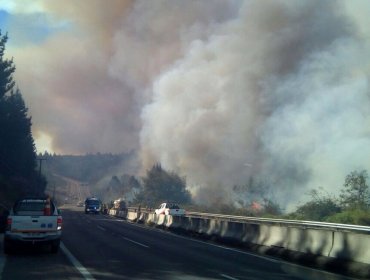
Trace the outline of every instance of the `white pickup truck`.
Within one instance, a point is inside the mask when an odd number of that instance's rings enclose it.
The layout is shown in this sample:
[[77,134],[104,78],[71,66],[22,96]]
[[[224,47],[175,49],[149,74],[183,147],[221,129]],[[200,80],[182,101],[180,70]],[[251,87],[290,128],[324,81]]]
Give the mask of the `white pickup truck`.
[[180,208],[177,204],[173,203],[162,203],[159,207],[159,208],[155,210],[155,213],[158,215],[162,214],[166,215],[179,216],[185,215],[185,210]]
[[7,221],[6,230],[5,229],[3,249],[5,254],[12,253],[17,244],[46,244],[51,246],[51,252],[56,253],[59,248],[62,231],[62,217],[59,211],[53,202],[48,199],[47,198],[27,198],[18,200],[10,211]]

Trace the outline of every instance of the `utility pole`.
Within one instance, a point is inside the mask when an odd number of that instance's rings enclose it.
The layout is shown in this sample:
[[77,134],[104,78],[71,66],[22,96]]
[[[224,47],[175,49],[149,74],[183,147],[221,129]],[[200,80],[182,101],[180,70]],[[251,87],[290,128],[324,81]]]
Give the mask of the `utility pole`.
[[37,158],[37,159],[39,162],[39,187],[41,187],[41,173],[42,165],[42,161],[46,161],[48,159],[44,158]]
[[42,161],[47,160],[46,158],[39,158],[36,160],[39,160],[39,176],[41,179],[41,171],[42,165]]

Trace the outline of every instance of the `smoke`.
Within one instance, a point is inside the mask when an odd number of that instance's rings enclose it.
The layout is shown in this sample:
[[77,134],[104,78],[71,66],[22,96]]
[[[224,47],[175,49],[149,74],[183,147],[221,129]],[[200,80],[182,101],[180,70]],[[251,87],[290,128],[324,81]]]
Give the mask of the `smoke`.
[[[194,39],[208,36],[213,25],[225,20],[234,14],[233,2],[216,1],[211,5],[197,1],[188,2],[180,1],[158,1],[154,3],[145,1],[115,1],[83,0],[77,2],[35,1],[33,10],[24,11],[22,3],[14,4],[14,17],[9,24],[9,32],[11,39],[17,40],[9,51],[16,59],[16,79],[23,93],[33,119],[33,133],[37,139],[46,134],[52,138],[52,150],[58,153],[76,154],[102,152],[126,152],[140,149],[139,132],[141,128],[140,116],[142,108],[150,99],[150,89],[152,81],[162,70],[183,55],[183,48]],[[24,19],[32,23],[44,20],[44,25],[54,26],[44,35],[44,28],[37,25],[32,28],[33,35],[38,36],[37,42],[25,41],[27,30]],[[37,28],[42,29],[41,35],[36,33]],[[12,37],[13,32],[20,36]]]
[[[143,171],[158,161],[164,167],[187,177],[187,182],[199,201],[208,202],[233,199],[230,192],[234,184],[245,184],[251,176],[270,185],[274,190],[274,198],[285,205],[301,198],[306,189],[322,186],[337,191],[346,175],[354,169],[370,169],[369,58],[369,4],[365,1],[351,1],[350,5],[342,1],[195,1],[116,1],[82,0],[77,2],[35,1],[32,10],[21,9],[24,5],[16,5],[13,11],[16,16],[9,31],[10,40],[14,39],[12,30],[22,38],[22,43],[12,45],[7,51],[14,56],[17,68],[16,79],[32,115],[34,137],[46,136],[51,138],[53,150],[59,153],[127,152],[134,151],[139,154]],[[31,43],[26,40],[24,21],[25,12],[30,23],[44,13],[43,22],[53,27]]]
[[[14,55],[17,68],[16,79],[29,107],[33,122],[33,133],[36,139],[46,134],[52,138],[52,150],[58,153],[71,154],[76,154],[102,152],[127,152],[138,148],[138,137],[136,131],[140,130],[139,110],[134,101],[134,95],[128,86],[109,75],[109,67],[113,49],[113,36],[121,24],[122,18],[130,7],[130,1],[110,1],[111,5],[107,5],[103,8],[103,1],[80,1],[71,3],[52,1],[35,1],[38,7],[37,13],[23,14],[23,10],[16,10],[14,18],[9,25],[11,27],[9,31],[10,41],[19,39],[23,36],[12,37],[13,29],[15,34],[27,31],[22,18],[27,17],[29,22],[39,22],[41,17],[45,22],[39,23],[52,26],[46,35],[39,31],[43,36],[36,41],[27,42],[17,41],[10,45],[13,49],[8,51]],[[40,13],[48,16],[40,17]],[[38,30],[35,26],[32,31]]]
[[245,184],[250,176],[269,182],[274,189],[274,197],[284,205],[294,202],[306,189],[321,186],[337,191],[346,175],[355,168],[370,168],[369,128],[370,114],[368,75],[369,71],[369,61],[366,54],[369,50],[368,41],[357,32],[355,23],[347,16],[341,2],[308,1],[304,2],[276,1],[248,1],[242,5],[236,18],[220,26],[206,39],[194,40],[185,53],[184,57],[178,60],[154,81],[152,102],[145,107],[142,114],[143,126],[141,133],[141,144],[144,167],[160,160],[163,166],[186,174],[189,183],[197,189],[201,200],[214,201],[212,193],[231,187],[235,184]]

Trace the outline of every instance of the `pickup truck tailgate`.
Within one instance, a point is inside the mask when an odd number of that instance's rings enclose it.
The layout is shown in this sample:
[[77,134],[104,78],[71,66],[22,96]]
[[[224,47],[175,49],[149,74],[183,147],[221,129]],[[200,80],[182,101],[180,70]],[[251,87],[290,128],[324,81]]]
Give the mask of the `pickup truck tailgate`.
[[11,231],[14,232],[37,232],[56,231],[57,229],[57,216],[13,216],[12,218],[12,222]]

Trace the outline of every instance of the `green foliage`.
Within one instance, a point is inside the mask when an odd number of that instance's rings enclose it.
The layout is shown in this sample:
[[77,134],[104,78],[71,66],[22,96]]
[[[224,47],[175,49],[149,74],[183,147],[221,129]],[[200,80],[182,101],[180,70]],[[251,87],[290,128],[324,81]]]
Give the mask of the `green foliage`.
[[12,90],[15,85],[15,83],[12,76],[15,70],[15,67],[13,63],[13,59],[9,60],[8,59],[4,59],[5,46],[7,42],[8,38],[7,34],[3,35],[2,35],[0,30],[0,99],[4,98],[5,95]]
[[31,131],[31,119],[28,115],[28,110],[25,105],[23,98],[19,89],[14,90],[15,83],[12,76],[15,70],[13,60],[4,59],[5,45],[8,39],[7,35],[2,36],[0,31],[0,136],[0,194],[2,200],[11,200],[21,195],[28,194],[43,194],[46,183],[44,178],[40,178],[36,169],[37,165],[35,147]]
[[341,209],[337,202],[335,198],[331,197],[327,194],[320,190],[313,190],[310,192],[311,200],[302,205],[298,207],[296,211],[288,216],[288,218],[302,220],[324,221],[330,216],[339,213]]
[[117,176],[113,176],[108,184],[108,188],[113,188],[111,189],[119,188],[121,187],[121,183]]
[[135,176],[125,174],[119,178],[116,176],[112,176],[112,177],[106,186],[105,186],[100,190],[99,197],[104,201],[113,201],[119,198],[124,198],[126,202],[131,202],[134,198],[136,193],[141,192],[141,184]]
[[142,186],[141,185],[140,181],[134,176],[126,174],[124,174],[121,178],[120,180],[124,191],[130,191],[134,189],[141,189]]
[[27,114],[28,110],[25,106],[23,99],[19,90],[15,92],[11,92],[10,95],[4,98],[4,107],[5,119],[4,117],[0,129],[4,131],[2,138],[2,154],[8,159],[7,164],[12,167],[10,171],[12,175],[16,176],[20,175],[25,176],[32,176],[32,174],[35,170],[36,166],[36,152],[33,138],[31,132],[31,119]]
[[366,182],[368,177],[366,169],[361,171],[354,171],[350,173],[350,174],[346,176],[344,186],[341,192],[340,199],[341,197],[341,204],[343,208],[348,209],[368,209],[370,205],[370,196],[369,187]]
[[298,206],[296,211],[286,216],[284,218],[303,220],[323,221],[327,222],[351,224],[364,225],[370,225],[370,200],[369,187],[366,182],[368,177],[366,169],[361,171],[354,171],[347,175],[340,195],[339,199],[331,196],[321,190],[313,190],[310,192],[311,200],[302,205]]
[[324,221],[329,222],[336,223],[351,224],[362,225],[366,226],[370,226],[370,212],[369,210],[357,209],[352,209],[350,210],[346,210],[340,213],[338,213],[329,217]]
[[151,207],[153,207],[162,202],[166,201],[170,201],[183,204],[189,203],[191,200],[190,192],[186,190],[186,180],[173,172],[169,172],[163,169],[160,164],[155,164],[151,169],[147,171],[146,177],[143,178],[143,188],[142,192],[138,194],[136,198],[136,202],[140,201],[141,202]]
[[140,182],[134,176],[128,175],[117,176],[117,171],[135,168],[131,165],[136,156],[133,152],[129,153],[113,154],[109,153],[105,154],[100,153],[83,155],[59,155],[46,153],[38,155],[45,159],[42,168],[42,172],[47,178],[49,183],[48,192],[55,192],[57,196],[62,196],[66,191],[68,183],[62,178],[65,177],[84,183],[93,195],[97,196],[105,202],[124,197],[128,201],[132,201],[134,194],[129,192],[139,192],[135,188],[140,188]]

